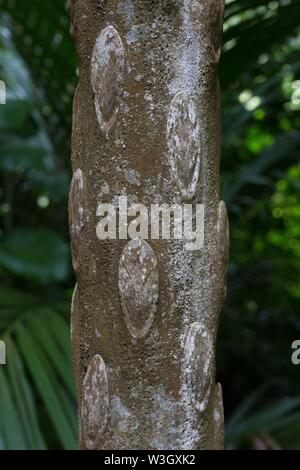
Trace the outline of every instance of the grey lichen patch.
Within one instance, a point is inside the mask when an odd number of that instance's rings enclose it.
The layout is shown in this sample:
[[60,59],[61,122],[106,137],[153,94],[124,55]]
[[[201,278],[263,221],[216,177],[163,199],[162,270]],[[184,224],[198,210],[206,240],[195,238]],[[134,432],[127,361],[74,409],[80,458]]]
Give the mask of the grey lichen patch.
[[100,128],[103,133],[107,134],[114,124],[117,116],[123,91],[123,87],[125,68],[125,55],[122,41],[118,33],[114,27],[110,25],[101,32],[96,41],[92,55],[91,66],[91,81],[94,97],[96,113]]
[[78,271],[79,263],[79,252],[81,233],[83,228],[85,224],[86,216],[85,200],[84,191],[84,180],[82,171],[78,168],[75,172],[72,179],[69,198],[69,223],[70,227],[71,239],[72,255],[73,267],[76,273]]
[[224,8],[224,0],[183,0],[183,14],[186,21],[189,21],[190,25],[190,29],[196,31],[200,40],[200,45],[202,52],[203,60],[208,63],[217,64],[220,58],[222,30],[223,26]]
[[210,332],[199,322],[194,322],[189,328],[186,336],[184,349],[183,372],[183,386],[182,390],[184,395],[186,395],[186,401],[192,405],[197,411],[201,413],[205,411],[209,402],[213,377],[214,348]]
[[107,424],[109,407],[108,384],[107,374],[105,364],[101,356],[96,354],[92,359],[90,363],[82,385],[81,421],[82,431],[82,435],[86,448],[91,449],[91,450],[96,448]]
[[105,180],[100,189],[100,192],[98,194],[98,200],[101,201],[103,197],[108,196],[110,192],[110,188],[108,182],[106,181]]
[[119,265],[119,290],[122,307],[127,327],[133,338],[137,339],[142,338],[147,334],[154,320],[157,309],[159,293],[159,278],[157,258],[153,250],[148,243],[141,239],[133,239],[125,247],[122,254]]
[[141,180],[141,175],[135,170],[131,169],[127,169],[124,174],[126,181],[132,185],[140,186],[141,183],[140,178]]
[[132,411],[128,409],[119,396],[113,396],[111,399],[111,422],[114,432],[114,440],[115,444],[118,449],[123,449],[127,442],[128,436],[138,432],[139,425],[139,421],[135,415]]
[[181,403],[171,396],[163,385],[159,385],[159,386],[151,388],[152,392],[151,400],[153,403],[153,410],[151,414],[148,418],[151,423],[151,432],[149,436],[149,440],[150,448],[161,450],[174,450],[179,449],[183,450],[185,446],[184,436],[182,424],[180,417],[181,411]]
[[124,22],[126,23],[126,28],[130,28],[134,20],[135,11],[135,7],[133,1],[131,0],[119,0],[118,2],[117,13],[122,17]]
[[201,160],[201,142],[200,129],[195,100],[191,95],[187,95],[183,92],[179,92],[172,100],[170,107],[167,124],[167,139],[170,164],[173,176],[182,195],[183,199],[188,200],[192,199],[196,193],[199,176]]

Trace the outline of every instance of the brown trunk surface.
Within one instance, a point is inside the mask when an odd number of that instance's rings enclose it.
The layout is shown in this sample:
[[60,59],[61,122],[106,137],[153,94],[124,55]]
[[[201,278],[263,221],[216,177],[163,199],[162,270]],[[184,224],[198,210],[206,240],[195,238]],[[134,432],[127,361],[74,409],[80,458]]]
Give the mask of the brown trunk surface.
[[[73,177],[69,205],[73,261],[77,282],[72,305],[72,340],[79,409],[80,447],[86,449],[221,449],[223,445],[223,411],[221,386],[215,383],[215,348],[219,315],[224,301],[229,239],[226,205],[219,200],[220,128],[220,105],[217,67],[219,59],[223,18],[223,0],[71,0],[71,31],[75,41],[79,60],[80,78],[74,101],[72,148]],[[205,210],[205,241],[202,250],[188,251],[181,240],[124,240],[100,241],[95,230],[100,219],[96,214],[99,203],[114,203],[119,195],[127,195],[129,204],[139,202],[149,207],[153,203],[202,203]]]

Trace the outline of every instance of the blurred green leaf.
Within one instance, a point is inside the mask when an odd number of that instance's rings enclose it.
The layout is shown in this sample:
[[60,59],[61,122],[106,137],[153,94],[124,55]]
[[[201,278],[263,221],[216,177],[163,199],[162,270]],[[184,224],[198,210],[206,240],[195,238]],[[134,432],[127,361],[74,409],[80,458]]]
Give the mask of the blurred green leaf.
[[34,106],[34,103],[24,100],[20,100],[16,101],[8,101],[6,105],[0,107],[0,131],[18,131],[22,130],[25,126],[27,121],[31,118],[31,112]]
[[32,230],[20,228],[4,235],[0,239],[0,266],[14,275],[20,276],[33,281],[39,284],[62,281],[66,279],[69,273],[69,249],[67,244],[56,234],[47,230]]
[[45,165],[43,162],[44,152],[41,147],[35,147],[25,143],[19,142],[13,142],[9,144],[5,144],[1,146],[2,152],[0,162],[0,169],[10,172],[15,172],[20,173],[32,168],[43,169],[45,170]]
[[[14,396],[15,404],[16,408],[21,419],[22,426],[20,430],[26,437],[28,443],[26,448],[41,450],[45,450],[45,442],[38,422],[35,404],[31,386],[26,376],[22,360],[18,352],[16,345],[12,343],[11,338],[8,342],[6,339],[7,352],[9,359],[9,366],[7,369],[10,381],[11,390]],[[5,427],[5,422],[2,426]]]
[[34,381],[35,385],[45,404],[50,418],[65,449],[74,449],[76,445],[76,439],[74,427],[74,421],[72,424],[72,418],[75,418],[74,413],[72,412],[70,400],[66,399],[66,392],[60,387],[54,369],[58,365],[55,363],[51,363],[44,354],[38,343],[32,337],[29,327],[25,328],[22,324],[18,324],[16,330],[18,342],[28,368]]

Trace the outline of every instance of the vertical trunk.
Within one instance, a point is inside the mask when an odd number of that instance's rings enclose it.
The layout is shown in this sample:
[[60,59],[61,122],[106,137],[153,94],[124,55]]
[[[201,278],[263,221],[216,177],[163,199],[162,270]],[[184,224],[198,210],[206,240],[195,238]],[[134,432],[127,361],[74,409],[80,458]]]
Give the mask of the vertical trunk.
[[[226,207],[219,199],[220,111],[217,65],[219,60],[224,0],[71,0],[71,30],[76,44],[80,70],[80,78],[74,101],[72,160],[74,173],[70,195],[70,225],[72,244],[73,264],[77,279],[72,306],[72,343],[79,404],[80,448],[87,449],[188,449],[223,448],[223,411],[221,386],[215,383],[215,349],[218,321],[224,299],[229,237]],[[186,251],[184,241],[152,239],[100,241],[95,230],[99,221],[97,210],[99,203],[115,203],[118,195],[127,195],[129,204],[139,202],[148,207],[153,203],[200,203],[204,205],[204,247],[200,250]]]

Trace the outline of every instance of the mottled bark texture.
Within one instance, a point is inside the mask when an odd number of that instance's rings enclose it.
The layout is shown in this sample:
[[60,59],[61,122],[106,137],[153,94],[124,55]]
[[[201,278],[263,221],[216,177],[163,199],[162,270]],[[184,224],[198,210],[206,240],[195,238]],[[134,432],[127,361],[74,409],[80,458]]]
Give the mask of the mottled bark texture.
[[[219,199],[220,129],[220,105],[217,69],[220,52],[224,0],[72,0],[71,5],[71,32],[75,41],[79,60],[80,78],[74,101],[72,148],[73,177],[69,206],[73,261],[77,282],[72,305],[72,335],[74,368],[76,376],[79,408],[80,448],[85,449],[221,449],[223,445],[223,411],[221,386],[215,383],[215,348],[219,316],[224,300],[229,238],[226,206]],[[205,240],[203,250],[186,251],[183,241],[143,240],[100,241],[96,234],[98,203],[113,203],[118,195],[127,195],[130,203],[138,202],[150,207],[151,203],[202,203],[205,207]]]

